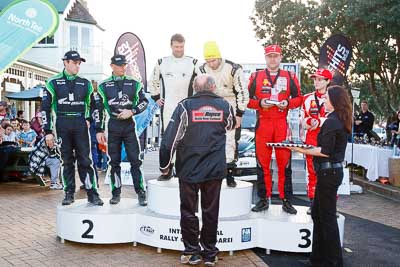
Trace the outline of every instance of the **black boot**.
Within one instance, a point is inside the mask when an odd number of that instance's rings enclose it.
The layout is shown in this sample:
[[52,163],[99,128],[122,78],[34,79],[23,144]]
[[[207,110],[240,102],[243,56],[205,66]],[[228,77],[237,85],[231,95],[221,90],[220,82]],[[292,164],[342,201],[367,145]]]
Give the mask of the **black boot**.
[[254,212],[260,212],[264,210],[268,210],[269,206],[269,204],[268,199],[264,198],[263,198],[259,200],[256,204],[251,210]]
[[110,204],[113,205],[118,204],[120,201],[120,195],[113,195],[111,199],[109,201]]
[[138,199],[140,207],[141,206],[147,206],[146,193],[144,190],[140,190],[137,194],[138,194]]
[[288,199],[283,199],[282,202],[282,208],[286,213],[293,214],[297,214],[297,211],[292,205]]
[[310,205],[307,211],[307,215],[311,215],[311,212],[313,203],[313,199],[310,199]]
[[226,178],[226,180],[227,186],[233,188],[237,186],[237,184],[234,179],[234,177],[228,174]]
[[97,192],[92,189],[93,190],[88,191],[88,202],[96,206],[102,206],[104,203],[100,198]]
[[172,163],[167,174],[165,175],[160,175],[157,180],[160,181],[166,181],[170,180],[173,176],[173,166],[174,166]]
[[69,205],[73,203],[74,201],[74,194],[68,193],[67,194],[66,192],[65,197],[62,202],[62,205]]

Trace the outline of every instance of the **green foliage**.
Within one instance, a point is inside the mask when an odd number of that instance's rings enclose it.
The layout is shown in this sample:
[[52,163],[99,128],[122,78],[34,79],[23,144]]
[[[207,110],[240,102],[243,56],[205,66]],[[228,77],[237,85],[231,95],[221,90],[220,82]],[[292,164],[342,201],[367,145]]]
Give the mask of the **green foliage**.
[[341,33],[348,37],[353,47],[353,56],[349,76],[349,82],[360,87],[374,104],[372,106],[374,112],[388,116],[400,106],[400,1],[396,0],[323,0],[319,3],[311,0],[302,1],[280,0],[256,0],[254,16],[251,18],[257,38],[261,40],[266,44],[278,43],[283,47],[285,60],[302,62],[307,69],[304,77],[313,72],[317,66],[320,48],[329,36],[336,33]]

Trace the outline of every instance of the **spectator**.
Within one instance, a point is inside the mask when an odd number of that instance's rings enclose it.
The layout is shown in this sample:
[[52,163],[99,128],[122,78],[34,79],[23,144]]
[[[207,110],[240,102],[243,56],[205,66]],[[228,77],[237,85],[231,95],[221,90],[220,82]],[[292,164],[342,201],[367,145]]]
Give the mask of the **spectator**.
[[7,124],[3,127],[5,131],[3,137],[3,141],[14,142],[18,141],[17,140],[17,138],[14,132],[13,133],[13,128],[11,124]]
[[17,118],[16,118],[21,124],[24,119],[24,111],[22,110],[18,110],[17,113]]
[[30,123],[28,121],[24,120],[22,122],[22,128],[23,128],[18,137],[18,140],[22,147],[33,147],[34,144],[36,140],[37,135],[35,131],[31,129]]
[[1,122],[1,126],[4,130],[5,128],[5,126],[9,124],[11,124],[11,123],[10,119],[6,118],[4,118]]
[[12,117],[7,111],[7,102],[5,101],[0,101],[0,121],[1,121],[5,119],[11,119]]
[[34,119],[33,117],[30,123],[32,129],[36,132],[37,136],[37,141],[39,141],[43,136],[42,120],[42,116],[41,112],[37,112],[35,115]]
[[18,136],[21,130],[19,121],[16,119],[14,118],[10,120],[10,124],[11,124],[13,128],[13,132],[17,135],[15,136]]
[[355,117],[354,126],[354,135],[359,137],[363,137],[366,133],[369,139],[372,137],[370,131],[372,131],[373,126],[374,122],[374,116],[368,109],[368,103],[366,100],[362,100],[361,103],[361,112]]
[[387,130],[389,130],[391,134],[391,141],[390,143],[392,146],[396,144],[400,149],[400,142],[395,140],[397,140],[397,137],[400,133],[400,128],[399,130],[400,122],[400,112],[399,110],[396,114],[396,118],[387,128]]
[[54,135],[49,134],[40,141],[31,153],[29,157],[29,165],[30,171],[36,175],[43,177],[45,175],[46,167],[50,169],[50,174],[51,180],[50,189],[55,190],[60,190],[64,188],[59,182],[59,173],[61,161],[60,160],[60,154],[59,147],[61,142],[54,139]]

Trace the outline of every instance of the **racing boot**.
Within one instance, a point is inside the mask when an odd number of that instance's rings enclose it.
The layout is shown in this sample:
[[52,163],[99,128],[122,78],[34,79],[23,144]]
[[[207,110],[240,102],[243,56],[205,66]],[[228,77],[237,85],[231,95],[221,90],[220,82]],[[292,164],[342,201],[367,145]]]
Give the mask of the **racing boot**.
[[141,190],[137,193],[138,197],[139,205],[142,206],[147,206],[146,193],[144,190]]
[[166,181],[170,180],[173,176],[173,168],[174,166],[171,162],[171,165],[167,174],[165,175],[163,175],[163,174],[159,176],[157,180],[160,181]]
[[236,184],[233,174],[232,176],[232,170],[230,169],[229,168],[228,173],[226,179],[227,186],[233,188],[237,186],[237,182]]
[[292,205],[288,199],[282,199],[282,207],[283,211],[287,212],[285,213],[293,214],[297,214],[297,211]]
[[68,193],[68,191],[65,195],[65,197],[62,202],[63,207],[65,205],[69,205],[73,203],[74,201],[74,194],[72,193]]
[[307,211],[307,215],[311,215],[311,212],[313,203],[313,199],[310,199],[310,205]]
[[97,192],[92,189],[93,190],[89,190],[87,191],[88,197],[88,202],[96,206],[103,206],[104,203],[100,198]]
[[113,205],[118,204],[120,201],[121,188],[115,188],[112,192],[112,197],[109,201],[110,204]]
[[268,210],[269,206],[269,202],[268,199],[264,198],[263,198],[259,200],[256,204],[251,210],[254,212],[260,212],[264,210]]

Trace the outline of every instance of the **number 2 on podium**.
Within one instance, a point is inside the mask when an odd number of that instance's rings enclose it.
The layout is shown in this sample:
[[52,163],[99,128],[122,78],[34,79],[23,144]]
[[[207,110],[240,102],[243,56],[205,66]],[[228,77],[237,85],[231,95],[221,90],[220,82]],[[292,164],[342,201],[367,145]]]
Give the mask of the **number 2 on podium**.
[[83,233],[81,237],[84,238],[89,239],[93,239],[94,237],[93,235],[89,235],[89,234],[93,229],[93,222],[90,220],[84,220],[83,219],[82,224],[88,224],[88,229]]

